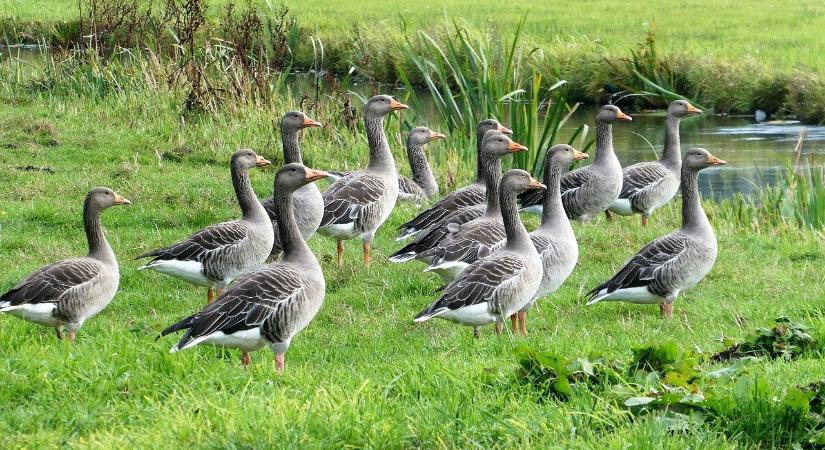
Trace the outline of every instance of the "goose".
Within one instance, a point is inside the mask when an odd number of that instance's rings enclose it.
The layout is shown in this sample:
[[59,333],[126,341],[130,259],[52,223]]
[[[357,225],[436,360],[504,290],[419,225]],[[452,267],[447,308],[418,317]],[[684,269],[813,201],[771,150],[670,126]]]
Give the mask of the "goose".
[[[298,228],[304,240],[309,240],[316,231],[321,221],[323,213],[323,200],[320,191],[315,183],[310,183],[297,190],[294,194],[295,212]],[[298,139],[298,132],[309,127],[321,127],[320,123],[308,117],[300,111],[290,111],[285,114],[281,121],[281,137],[285,164],[297,163],[303,164],[302,155]],[[279,258],[282,252],[282,248],[279,237],[274,195],[262,203],[264,208],[272,223],[273,228],[274,242],[270,255],[270,259],[274,260]]]
[[486,185],[485,192],[486,203],[463,208],[450,213],[424,233],[417,236],[412,242],[390,256],[390,262],[403,262],[415,259],[430,263],[436,255],[440,254],[439,244],[449,236],[451,232],[458,231],[461,226],[475,220],[484,218],[500,222],[500,218],[497,192],[501,176],[501,158],[510,153],[526,151],[527,147],[513,141],[503,133],[497,130],[490,130],[485,133],[482,143],[482,150],[480,157],[484,180]]
[[502,216],[506,232],[506,244],[499,250],[478,260],[469,266],[453,281],[445,287],[440,298],[415,316],[414,322],[421,322],[437,317],[474,328],[474,335],[478,338],[480,326],[495,322],[497,332],[501,331],[504,319],[516,313],[530,301],[539,287],[542,279],[542,263],[518,214],[515,195],[530,188],[544,188],[542,184],[532,178],[526,171],[514,169],[507,172],[502,179],[499,196]]
[[622,189],[618,198],[606,212],[607,218],[610,219],[610,212],[622,215],[641,214],[641,226],[646,226],[651,213],[657,208],[669,202],[678,191],[681,165],[679,126],[682,117],[693,114],[701,114],[702,111],[684,100],[677,100],[670,103],[667,113],[665,139],[663,151],[659,160],[650,162],[641,162],[624,168]]
[[559,144],[552,147],[546,152],[544,164],[544,177],[543,182],[547,187],[544,194],[542,219],[539,227],[530,234],[531,241],[536,249],[542,262],[543,274],[539,288],[533,298],[516,315],[511,316],[513,333],[527,336],[526,317],[527,312],[537,300],[545,297],[556,291],[572,273],[578,260],[578,246],[574,232],[563,208],[560,183],[563,172],[575,161],[588,158],[587,154],[578,151],[569,145]]
[[586,305],[592,305],[602,301],[623,301],[642,304],[659,304],[662,317],[668,318],[672,316],[672,305],[680,292],[693,287],[707,275],[714,265],[717,254],[717,243],[713,229],[701,205],[698,187],[698,171],[711,166],[727,164],[704,149],[693,148],[686,152],[681,172],[682,208],[682,224],[680,229],[656,239],[645,246],[637,253],[610,279],[588,292],[589,300]]
[[324,205],[324,214],[318,232],[323,235],[334,238],[338,241],[337,252],[337,261],[339,269],[343,264],[343,240],[361,237],[363,243],[364,265],[370,267],[370,247],[376,231],[388,217],[394,208],[398,195],[399,188],[395,161],[389,147],[383,125],[384,116],[394,111],[408,109],[408,106],[399,102],[387,95],[376,95],[369,100],[364,109],[364,119],[369,145],[369,163],[364,170],[356,172],[335,182],[323,193]]
[[9,291],[0,296],[0,311],[42,326],[55,328],[58,339],[63,339],[63,327],[67,328],[69,341],[75,341],[77,332],[86,320],[98,313],[110,303],[118,289],[120,274],[115,255],[104,234],[100,217],[103,210],[115,205],[127,205],[132,203],[105,186],[89,190],[84,200],[83,211],[84,227],[89,249],[87,256],[64,260],[47,265],[35,271]]
[[[444,134],[435,132],[423,126],[413,128],[408,134],[406,146],[408,159],[412,175],[412,179],[402,175],[398,175],[399,190],[398,201],[410,202],[417,205],[438,195],[439,187],[424,152],[424,146],[434,140],[446,138]],[[348,176],[353,172],[338,172],[328,171],[333,182],[340,178]]]
[[485,119],[478,123],[476,130],[477,154],[477,177],[476,181],[447,195],[411,220],[399,226],[400,234],[395,241],[400,241],[416,235],[438,223],[452,212],[476,205],[483,204],[485,200],[485,168],[483,167],[481,154],[482,150],[482,142],[487,131],[496,130],[508,135],[512,135],[512,131],[502,125],[496,119]]
[[184,240],[169,246],[140,255],[135,259],[153,258],[138,270],[148,269],[181,279],[195,285],[207,287],[207,302],[212,303],[216,290],[220,291],[234,279],[261,267],[272,250],[274,239],[272,223],[251,187],[248,172],[250,168],[266,166],[272,163],[251,150],[243,148],[232,155],[230,163],[232,180],[237,199],[243,214],[241,219],[217,224],[206,228]]
[[242,352],[241,361],[244,368],[252,362],[249,353],[268,345],[275,355],[276,370],[283,372],[285,365],[285,354],[294,336],[310,323],[322,305],[325,294],[325,281],[320,265],[301,235],[295,212],[294,193],[303,186],[327,176],[325,172],[309,169],[298,163],[290,163],[281,168],[276,175],[275,204],[280,236],[283,247],[283,258],[260,270],[243,277],[221,294],[217,300],[200,311],[174,324],[162,331],[161,336],[182,330],[186,330],[180,341],[169,350],[173,353],[200,344],[207,344],[238,349]]
[[[584,222],[590,220],[594,215],[602,213],[616,201],[622,189],[622,167],[614,151],[612,141],[612,124],[618,120],[631,121],[631,117],[625,114],[616,105],[604,105],[597,114],[596,147],[596,155],[591,165],[566,173],[561,180],[562,201],[568,218]],[[520,202],[524,212],[542,215],[543,193],[537,190],[530,190],[520,196]]]

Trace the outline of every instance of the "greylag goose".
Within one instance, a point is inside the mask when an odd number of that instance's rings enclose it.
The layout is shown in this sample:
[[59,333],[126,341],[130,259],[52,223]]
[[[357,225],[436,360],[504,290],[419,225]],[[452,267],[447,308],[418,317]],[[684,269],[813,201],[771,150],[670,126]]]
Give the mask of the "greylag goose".
[[0,311],[37,324],[55,328],[58,339],[63,339],[63,326],[67,328],[69,341],[74,341],[78,330],[86,320],[99,312],[109,304],[118,290],[120,274],[115,255],[104,234],[100,220],[101,211],[114,205],[125,205],[131,202],[107,188],[94,188],[86,194],[83,209],[83,220],[89,251],[87,256],[65,260],[50,264],[39,269],[0,297]]
[[271,252],[274,240],[272,224],[266,212],[252,189],[248,174],[249,169],[272,164],[248,148],[234,152],[230,161],[232,180],[236,196],[243,214],[241,219],[217,224],[206,228],[186,239],[170,246],[142,254],[135,259],[140,259],[149,257],[154,258],[138,270],[149,269],[184,280],[195,285],[208,287],[207,299],[211,304],[216,290],[220,291],[234,279],[261,267]]
[[[304,240],[308,240],[316,231],[321,221],[323,213],[323,200],[320,191],[315,183],[310,183],[297,190],[294,195],[295,211],[298,228]],[[290,111],[285,114],[281,121],[281,135],[285,164],[297,163],[303,164],[302,155],[298,139],[298,131],[310,127],[318,127],[322,125],[299,111]],[[278,225],[275,212],[275,195],[262,203],[272,223],[274,233],[274,243],[270,255],[273,260],[279,258],[282,251],[278,230]]]
[[[424,152],[425,145],[434,140],[446,138],[444,134],[432,131],[426,127],[421,126],[412,129],[408,134],[406,148],[412,175],[412,179],[402,175],[398,175],[399,190],[398,201],[409,202],[419,204],[423,201],[433,198],[438,195],[439,187]],[[353,172],[337,172],[329,171],[330,178],[334,180],[351,175]]]
[[[417,236],[412,242],[396,252],[389,259],[393,262],[403,262],[415,259],[430,263],[436,255],[440,255],[439,244],[449,236],[451,232],[457,231],[459,227],[470,222],[484,218],[501,223],[498,201],[498,187],[501,177],[501,158],[507,154],[526,150],[526,147],[511,140],[503,133],[497,130],[488,130],[483,139],[482,149],[479,159],[481,163],[485,185],[485,191],[486,204],[480,204],[467,207],[451,212],[424,233]],[[504,239],[502,226],[501,237],[497,240]]]
[[682,208],[682,227],[674,232],[656,239],[645,246],[635,255],[610,279],[590,291],[588,305],[592,305],[601,301],[622,301],[644,304],[659,304],[662,317],[672,316],[672,305],[680,292],[693,287],[708,274],[714,265],[717,254],[717,243],[713,229],[701,205],[698,187],[698,172],[706,167],[726,164],[726,162],[717,158],[704,149],[694,148],[686,152],[681,172]]
[[386,95],[376,95],[369,100],[364,109],[364,119],[369,145],[369,162],[366,169],[354,173],[335,182],[323,193],[324,205],[324,213],[318,233],[337,239],[337,261],[340,268],[343,263],[343,240],[361,237],[363,243],[364,264],[369,267],[370,263],[370,246],[375,233],[392,212],[398,196],[398,178],[394,159],[389,147],[383,125],[384,117],[393,111],[403,110],[409,107]]
[[679,127],[681,118],[691,114],[699,114],[703,112],[684,100],[676,100],[670,104],[667,113],[665,138],[663,151],[659,160],[650,162],[641,162],[624,168],[622,189],[618,198],[606,213],[609,220],[611,212],[621,215],[641,214],[641,226],[646,226],[650,215],[654,210],[670,201],[678,191],[681,166],[681,157]]
[[[586,221],[609,208],[618,197],[622,187],[622,167],[614,151],[612,141],[612,124],[618,120],[631,121],[631,117],[625,114],[616,105],[604,105],[597,114],[596,147],[596,155],[591,165],[566,173],[561,180],[562,201],[567,215],[570,219]],[[520,198],[522,209],[526,212],[542,215],[543,192],[533,190],[524,193]]]
[[485,203],[485,171],[481,160],[482,142],[487,131],[496,130],[511,136],[513,132],[494,119],[484,119],[478,125],[476,131],[477,153],[477,177],[476,181],[445,196],[435,204],[409,221],[398,227],[402,234],[395,240],[399,241],[413,236],[435,225],[452,212],[476,205]]
[[539,287],[542,279],[542,263],[518,214],[515,195],[529,188],[543,188],[542,184],[532,178],[525,170],[512,169],[502,178],[500,190],[500,206],[506,232],[506,244],[499,250],[474,262],[452,282],[444,288],[442,296],[415,317],[414,322],[422,322],[434,317],[438,317],[457,323],[474,327],[474,333],[477,338],[480,326],[495,322],[497,331],[501,330],[504,319],[516,313],[530,301]]
[[319,263],[303,239],[296,218],[293,196],[300,187],[328,175],[324,172],[309,169],[298,163],[292,163],[281,168],[276,175],[276,212],[283,249],[283,259],[244,277],[221,294],[217,300],[199,312],[163,330],[162,336],[181,330],[187,330],[179,342],[171,348],[169,352],[175,352],[203,343],[242,350],[241,362],[245,367],[252,361],[248,353],[268,345],[275,354],[276,369],[283,372],[285,363],[284,355],[293,337],[307,326],[321,307],[325,294],[325,281]]
[[539,288],[532,300],[515,315],[511,316],[513,332],[527,336],[526,313],[538,299],[545,297],[556,291],[570,275],[575,267],[578,257],[578,247],[575,235],[564,210],[561,197],[560,182],[563,172],[567,170],[573,161],[585,159],[589,156],[568,145],[560,144],[554,146],[547,151],[544,164],[544,183],[547,187],[543,201],[543,212],[541,225],[529,235],[542,261],[543,275]]

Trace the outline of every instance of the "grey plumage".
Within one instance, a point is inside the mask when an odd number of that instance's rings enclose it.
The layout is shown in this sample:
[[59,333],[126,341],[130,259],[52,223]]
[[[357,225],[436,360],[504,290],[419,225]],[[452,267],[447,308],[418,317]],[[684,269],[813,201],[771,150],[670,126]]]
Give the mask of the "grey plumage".
[[[595,215],[604,211],[613,204],[620,194],[622,186],[622,170],[620,162],[614,152],[612,141],[612,123],[618,120],[631,120],[629,116],[621,112],[619,108],[613,105],[607,105],[601,108],[597,116],[596,145],[596,155],[592,164],[567,173],[561,178],[562,201],[568,218],[581,221],[587,221]],[[529,191],[520,197],[521,205],[525,211],[541,214],[541,204],[543,197],[539,192]]]
[[687,115],[701,113],[701,110],[694,107],[684,100],[676,100],[670,104],[667,114],[665,140],[662,155],[658,161],[642,162],[624,168],[622,189],[618,198],[610,208],[610,211],[622,215],[643,214],[643,225],[654,210],[670,201],[678,190],[681,166],[679,126],[681,118]]
[[499,250],[471,264],[452,282],[445,287],[440,298],[417,315],[414,321],[419,322],[435,317],[441,317],[454,322],[475,327],[494,322],[500,322],[522,308],[534,295],[540,284],[542,271],[539,257],[518,215],[516,204],[516,195],[530,187],[542,187],[524,171],[515,169],[508,172],[501,181],[500,205],[508,242]]
[[396,240],[402,240],[416,235],[425,230],[434,228],[453,212],[484,203],[485,199],[485,170],[483,166],[481,152],[483,138],[487,131],[494,130],[510,135],[512,131],[503,126],[494,119],[485,119],[478,123],[476,130],[477,172],[477,178],[475,182],[459,189],[445,196],[433,205],[410,220],[399,226],[400,235]]
[[655,240],[644,247],[635,255],[610,279],[590,291],[588,305],[603,301],[626,301],[636,303],[657,303],[662,305],[662,312],[665,317],[672,313],[671,305],[681,291],[695,286],[713,267],[717,254],[717,245],[714,232],[701,206],[698,189],[698,172],[707,166],[726,164],[703,149],[692,149],[687,151],[681,173],[682,197],[682,225],[679,230]]
[[56,328],[61,337],[61,328],[65,325],[69,332],[70,339],[74,339],[75,334],[85,321],[105,308],[116,294],[119,283],[119,270],[115,256],[103,232],[100,220],[101,211],[114,205],[131,203],[107,188],[94,188],[86,196],[83,210],[84,226],[90,251],[87,256],[56,262],[39,269],[0,297],[0,312],[5,312],[35,323]]
[[[315,183],[310,183],[298,189],[293,196],[295,207],[296,222],[304,240],[309,240],[319,228],[323,214],[323,199],[319,189]],[[298,132],[304,128],[321,126],[321,124],[298,111],[290,111],[284,115],[281,121],[281,137],[285,164],[296,163],[303,164],[302,154],[298,140]],[[262,204],[273,226],[274,242],[270,255],[270,259],[276,259],[280,257],[282,250],[279,236],[277,219],[275,213],[275,198],[273,193],[273,197],[267,198]]]
[[235,279],[261,267],[271,252],[274,240],[274,233],[270,219],[252,189],[248,174],[249,168],[271,164],[250,150],[239,150],[233,154],[230,164],[234,189],[243,214],[241,219],[220,223],[206,228],[186,239],[167,247],[142,254],[137,259],[149,257],[154,258],[140,269],[149,269],[182,279],[196,285],[205,286],[211,289],[221,289]]
[[275,212],[279,225],[280,238],[284,248],[283,259],[241,279],[226,290],[217,300],[200,311],[165,329],[162,336],[180,330],[187,330],[179,342],[171,348],[173,352],[201,343],[220,345],[244,351],[244,364],[249,363],[245,354],[267,345],[274,351],[279,369],[283,370],[283,356],[290,344],[293,337],[310,323],[322,305],[325,293],[325,282],[321,268],[300,234],[294,213],[293,195],[299,187],[323,177],[326,173],[308,169],[296,162],[283,167],[276,176]]

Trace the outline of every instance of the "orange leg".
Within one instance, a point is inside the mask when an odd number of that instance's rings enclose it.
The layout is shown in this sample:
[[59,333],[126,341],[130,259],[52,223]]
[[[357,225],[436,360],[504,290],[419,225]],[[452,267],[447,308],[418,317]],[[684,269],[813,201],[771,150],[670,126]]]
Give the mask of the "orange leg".
[[673,304],[671,303],[663,303],[661,304],[660,305],[660,310],[662,318],[668,319],[672,317],[673,309]]
[[64,337],[62,327],[56,327],[55,329],[58,340],[62,340]]
[[370,267],[370,253],[371,245],[368,241],[363,243],[364,263],[366,267]]
[[285,369],[285,357],[284,353],[277,353],[274,358],[277,371],[283,373]]
[[527,336],[526,323],[526,312],[518,312],[519,329],[521,336]]
[[76,340],[76,331],[68,331],[68,338],[70,342],[74,343]]
[[641,218],[641,225],[643,226],[647,226],[648,222],[648,216],[644,215],[642,215]]
[[605,210],[605,216],[607,220],[612,220],[612,215],[610,211],[609,210]]
[[337,246],[337,260],[338,268],[342,268],[343,264],[343,241],[339,240],[338,239]]
[[517,313],[510,316],[511,322],[511,326],[513,334],[518,334],[519,330],[519,328],[518,313]]
[[247,368],[251,362],[251,357],[248,352],[243,352],[241,358],[242,367]]
[[215,295],[215,293],[213,289],[209,288],[207,294],[207,303],[210,304],[214,301]]
[[495,331],[498,335],[502,334],[504,326],[503,327],[503,322],[498,321],[496,322],[495,323]]

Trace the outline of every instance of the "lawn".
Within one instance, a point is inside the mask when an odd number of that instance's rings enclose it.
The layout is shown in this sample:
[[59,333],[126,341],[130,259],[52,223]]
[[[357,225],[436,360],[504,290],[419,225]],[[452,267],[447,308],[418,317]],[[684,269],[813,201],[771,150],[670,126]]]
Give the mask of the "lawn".
[[[155,339],[161,329],[204,305],[204,292],[156,273],[138,272],[133,256],[186,236],[201,227],[238,216],[226,162],[236,147],[248,146],[276,162],[280,160],[272,110],[259,109],[213,118],[180,119],[176,103],[164,96],[122,95],[96,101],[32,94],[6,86],[0,99],[0,169],[5,175],[0,193],[0,289],[4,291],[41,264],[85,252],[80,213],[83,195],[91,186],[107,185],[134,202],[132,206],[107,209],[102,220],[121,265],[121,288],[111,306],[85,324],[75,344],[56,341],[53,331],[0,315],[0,446],[4,448],[76,447],[91,448],[164,448],[187,445],[193,448],[349,447],[500,448],[524,447],[609,448],[707,448],[771,446],[703,424],[675,434],[649,416],[634,417],[606,399],[583,392],[569,402],[549,401],[531,386],[518,382],[514,348],[521,343],[574,358],[592,351],[627,359],[633,346],[674,340],[682,350],[719,351],[722,337],[737,339],[783,315],[821,325],[825,252],[819,234],[786,229],[755,234],[711,218],[717,230],[720,257],[707,279],[676,301],[673,320],[661,320],[656,307],[605,304],[584,308],[583,293],[610,274],[642,244],[678,226],[678,205],[659,210],[647,228],[639,228],[634,218],[575,225],[581,251],[579,265],[566,284],[529,314],[530,337],[495,336],[489,326],[476,341],[470,329],[437,320],[414,326],[412,316],[434,299],[438,282],[415,263],[391,264],[385,258],[396,249],[393,228],[416,213],[413,206],[400,206],[376,236],[373,267],[363,268],[358,243],[348,242],[344,269],[334,267],[335,244],[318,235],[311,242],[327,277],[327,298],[317,318],[292,342],[284,375],[276,373],[269,351],[254,353],[251,368],[242,370],[237,353],[204,347],[169,355],[174,338]],[[320,168],[365,162],[366,138],[329,128],[307,132],[303,142],[307,164]],[[750,376],[762,378],[779,391],[825,377],[825,368],[816,354],[794,360],[759,360],[749,367]],[[273,169],[253,171],[253,185],[261,197],[271,195]],[[401,162],[402,149],[393,139],[393,148]],[[26,165],[51,171],[25,170]],[[446,148],[460,144],[447,139]]]

